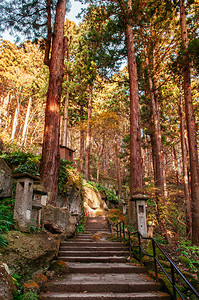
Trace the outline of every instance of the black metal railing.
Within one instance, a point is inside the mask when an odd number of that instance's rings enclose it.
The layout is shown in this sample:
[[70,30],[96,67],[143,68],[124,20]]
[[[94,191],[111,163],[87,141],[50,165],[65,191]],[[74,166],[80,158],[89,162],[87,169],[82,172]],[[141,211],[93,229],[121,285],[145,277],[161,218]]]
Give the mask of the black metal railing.
[[[173,299],[177,300],[177,296],[184,300],[188,298],[183,297],[182,293],[179,289],[176,284],[176,274],[181,277],[190,291],[195,294],[198,298],[199,300],[199,293],[192,285],[182,273],[175,264],[165,252],[154,238],[148,237],[143,237],[138,231],[132,232],[124,221],[120,221],[116,226],[117,237],[117,241],[124,242],[125,244],[128,243],[129,249],[130,258],[132,257],[132,253],[133,247],[135,247],[139,248],[139,257],[133,256],[138,260],[139,260],[142,265],[142,261],[143,255],[146,256],[153,258],[156,281],[158,281],[158,274],[159,270],[163,270],[162,271],[172,285],[173,289]],[[157,248],[160,252],[169,263],[170,265],[170,273],[169,275],[158,258],[157,252],[156,250]],[[152,255],[150,254],[145,251],[143,246],[142,245],[141,240],[150,240],[152,243]],[[138,245],[134,246],[132,242],[132,237],[133,235],[137,235],[138,241]]]

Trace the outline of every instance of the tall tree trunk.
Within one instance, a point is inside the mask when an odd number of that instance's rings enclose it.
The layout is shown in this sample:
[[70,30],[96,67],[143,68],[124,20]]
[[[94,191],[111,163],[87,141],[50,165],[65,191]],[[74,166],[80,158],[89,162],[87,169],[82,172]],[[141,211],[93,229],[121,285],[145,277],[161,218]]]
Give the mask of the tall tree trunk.
[[32,98],[30,96],[27,109],[25,121],[23,131],[22,138],[22,142],[24,145],[24,142],[26,135],[28,124],[29,117],[30,113]]
[[173,169],[175,173],[176,177],[176,183],[178,187],[179,185],[179,174],[178,165],[178,161],[176,151],[174,144],[172,148],[173,156],[173,160],[172,158],[173,162]]
[[67,147],[67,129],[68,125],[67,127],[68,123],[68,110],[69,98],[69,94],[68,91],[65,97],[65,102],[64,117],[64,125],[63,140],[63,146]]
[[58,0],[56,10],[52,47],[50,65],[49,85],[48,88],[47,98],[45,114],[45,122],[43,143],[41,163],[40,168],[41,182],[45,187],[49,194],[48,203],[49,204],[56,206],[57,193],[58,189],[58,185],[60,162],[60,150],[59,146],[60,128],[60,104],[62,88],[63,74],[63,67],[65,46],[64,43],[64,25],[66,6],[66,0]]
[[[140,116],[140,111],[138,89],[138,85],[137,64],[135,54],[134,39],[131,21],[127,18],[125,26],[125,32],[127,49],[128,63],[129,80],[130,90],[130,192],[131,196],[139,192],[142,187],[142,181],[143,177],[142,170],[141,144]],[[135,225],[137,221],[136,219],[135,206],[131,200],[129,210],[130,210],[129,215],[130,222]],[[127,16],[130,16],[132,11],[132,1],[128,0],[127,11]]]
[[121,172],[120,162],[119,151],[119,142],[117,137],[116,140],[115,146],[116,156],[116,162],[117,174],[118,188],[118,192],[120,199],[122,196],[122,187]]
[[81,122],[80,137],[80,171],[83,172],[84,162],[84,132],[82,124],[83,122],[83,105],[81,105],[80,110]]
[[[67,135],[68,119],[68,113],[69,97],[69,92],[67,91],[65,98],[64,116],[64,125],[63,142],[63,146],[67,147]],[[66,81],[69,82],[69,75],[68,71],[69,57],[70,59],[69,55],[68,40],[66,37],[66,54],[67,66]]]
[[153,119],[152,127],[153,143],[152,143],[154,159],[154,177],[155,185],[159,190],[160,188],[161,194],[164,190],[164,186],[165,182],[164,177],[164,161],[161,137],[160,118],[159,110],[159,106],[157,96],[157,94],[155,98],[155,94],[153,85],[153,81],[150,72],[148,55],[146,50],[145,48],[146,63],[148,71],[148,77],[150,93],[151,104]]
[[63,137],[63,118],[64,118],[62,114],[60,117],[60,145],[62,145]]
[[197,145],[196,130],[194,113],[193,106],[191,90],[190,70],[188,54],[188,39],[186,21],[185,9],[185,5],[184,0],[180,0],[180,14],[181,32],[182,44],[184,52],[183,55],[183,74],[184,88],[185,106],[186,118],[188,134],[189,147],[190,159],[191,187],[192,209],[192,243],[199,245],[199,213],[198,215],[199,209],[199,171],[198,156]]
[[15,111],[13,123],[12,129],[11,140],[14,140],[15,135],[18,122],[18,117],[19,115],[20,105],[18,101],[17,104]]
[[87,126],[86,141],[85,158],[85,176],[86,180],[89,180],[90,176],[90,157],[91,139],[91,123],[92,105],[92,90],[93,88],[91,84],[89,87],[89,93],[88,110]]
[[191,231],[192,233],[192,225],[191,206],[191,202],[189,188],[188,168],[188,164],[187,153],[185,138],[185,123],[183,107],[182,94],[181,88],[180,90],[180,97],[179,108],[180,122],[181,142],[182,155],[183,173],[184,188],[185,206],[186,223],[187,229],[187,235],[192,236]]

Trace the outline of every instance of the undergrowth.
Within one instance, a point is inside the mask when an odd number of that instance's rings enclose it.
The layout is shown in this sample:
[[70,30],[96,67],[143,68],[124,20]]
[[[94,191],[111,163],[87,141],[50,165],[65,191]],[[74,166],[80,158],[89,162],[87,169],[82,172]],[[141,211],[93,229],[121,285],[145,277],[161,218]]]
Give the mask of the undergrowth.
[[8,243],[6,239],[3,235],[3,233],[5,233],[11,230],[15,229],[13,218],[14,204],[14,199],[7,198],[3,198],[5,199],[0,200],[0,247],[5,247],[9,244]]

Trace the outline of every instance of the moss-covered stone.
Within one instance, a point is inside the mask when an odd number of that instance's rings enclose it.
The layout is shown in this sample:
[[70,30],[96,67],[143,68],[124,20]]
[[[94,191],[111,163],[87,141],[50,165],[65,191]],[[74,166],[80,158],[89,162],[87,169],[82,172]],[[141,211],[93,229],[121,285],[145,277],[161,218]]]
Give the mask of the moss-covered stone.
[[38,271],[36,272],[32,275],[32,280],[33,280],[38,284],[40,288],[44,286],[47,282],[48,280],[47,276]]
[[29,282],[24,283],[23,288],[24,293],[31,292],[37,294],[39,291],[39,286],[35,281],[31,280],[27,281]]
[[55,238],[51,235],[43,232],[36,234],[26,234],[16,231],[10,231],[5,236],[8,241],[8,247],[0,249],[3,256],[3,260],[8,266],[12,273],[15,273],[21,276],[23,280],[27,280],[31,278],[32,274],[37,271],[46,271],[54,258],[56,254],[57,248],[57,244]]
[[54,261],[51,265],[50,264],[49,271],[54,271],[56,275],[60,275],[59,276],[61,275],[70,273],[70,270],[66,262],[61,260],[56,260],[58,261]]

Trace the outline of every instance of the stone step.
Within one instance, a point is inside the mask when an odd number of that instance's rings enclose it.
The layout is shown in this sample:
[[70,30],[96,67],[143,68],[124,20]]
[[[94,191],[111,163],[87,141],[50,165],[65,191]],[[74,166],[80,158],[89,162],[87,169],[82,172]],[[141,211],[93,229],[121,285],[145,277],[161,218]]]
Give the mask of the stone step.
[[59,256],[58,258],[61,260],[68,262],[72,262],[89,263],[124,263],[126,262],[126,258],[124,257],[65,257]]
[[101,232],[104,233],[102,232],[109,233],[110,233],[108,229],[106,228],[87,228],[85,229],[89,232]]
[[108,241],[98,242],[91,242],[93,241],[87,242],[79,242],[78,240],[78,243],[73,240],[74,241],[70,240],[72,241],[65,241],[61,243],[61,247],[64,246],[77,246],[75,247],[84,246],[90,246],[92,245],[94,247],[112,247],[119,246],[123,247],[123,245],[119,243]]
[[80,299],[89,300],[121,300],[138,300],[136,299],[143,300],[169,300],[171,299],[169,295],[165,293],[159,292],[139,293],[101,293],[103,294],[95,293],[87,293],[86,291],[82,293],[61,293],[63,294],[55,293],[50,293],[41,295],[41,300],[43,299],[50,300],[76,300]]
[[84,273],[88,274],[93,273],[98,273],[96,274],[103,273],[105,274],[110,273],[115,273],[119,274],[126,273],[124,274],[133,273],[135,274],[138,273],[140,274],[145,272],[146,271],[145,268],[138,265],[130,264],[131,263],[126,264],[120,263],[113,263],[115,264],[109,263],[104,264],[100,263],[86,263],[82,264],[69,262],[67,264],[69,268],[71,273]]
[[157,291],[160,289],[160,285],[153,281],[148,278],[146,279],[144,275],[134,274],[121,274],[112,273],[108,274],[72,274],[66,275],[62,280],[51,282],[53,283],[48,284],[47,291],[54,292],[54,291],[63,293],[67,292],[76,293],[82,293],[84,292],[93,293],[97,291],[99,293],[108,293],[112,292],[117,293],[129,293],[148,292]]
[[71,250],[77,251],[78,248],[78,251],[100,251],[98,250],[103,251],[119,251],[123,250],[124,251],[128,251],[128,248],[126,247],[100,247],[84,246],[85,245],[77,246],[79,245],[75,246],[70,245],[66,246],[61,246],[60,248],[60,252],[63,251],[73,251]]
[[69,241],[72,241],[77,243],[82,242],[92,242],[92,237],[90,238],[74,238]]
[[80,251],[82,250],[74,251],[66,251],[60,250],[59,252],[59,256],[64,257],[69,257],[67,256],[74,257],[80,256],[83,257],[100,257],[117,256],[128,256],[128,251],[122,251],[124,250],[116,251],[115,250],[109,251],[104,251],[100,250],[96,251]]

